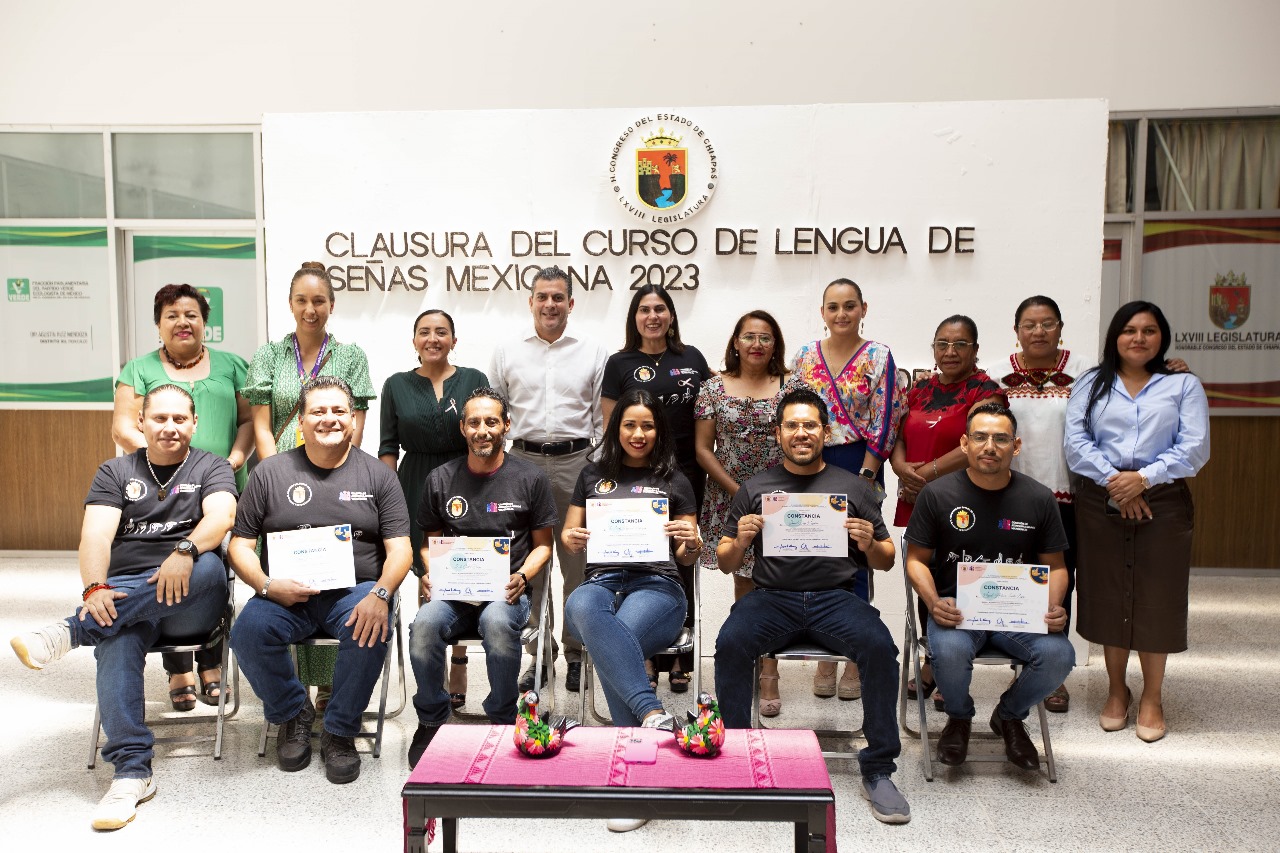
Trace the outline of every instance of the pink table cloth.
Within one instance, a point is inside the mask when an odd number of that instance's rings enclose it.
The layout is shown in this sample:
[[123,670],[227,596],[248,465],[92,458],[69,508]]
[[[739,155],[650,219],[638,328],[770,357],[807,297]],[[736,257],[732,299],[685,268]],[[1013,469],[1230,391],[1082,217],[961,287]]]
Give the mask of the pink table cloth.
[[[561,753],[549,758],[529,758],[520,754],[514,745],[511,726],[450,724],[442,727],[408,780],[410,784],[466,784],[508,786],[551,786],[580,787],[609,786],[706,789],[816,789],[831,791],[831,781],[815,734],[808,730],[728,729],[722,753],[714,758],[697,758],[684,754],[669,733],[643,729],[580,726],[567,733]],[[623,758],[627,742],[633,736],[658,739],[658,756],[656,764],[627,764]],[[827,851],[836,851],[834,808],[829,807],[826,822]]]

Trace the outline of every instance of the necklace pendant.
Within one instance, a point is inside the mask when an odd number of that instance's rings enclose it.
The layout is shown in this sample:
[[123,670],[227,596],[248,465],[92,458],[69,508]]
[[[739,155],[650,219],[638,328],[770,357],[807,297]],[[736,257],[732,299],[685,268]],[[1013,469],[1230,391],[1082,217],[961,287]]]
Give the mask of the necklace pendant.
[[163,488],[158,490],[157,500],[160,502],[163,502],[167,495],[167,491]]

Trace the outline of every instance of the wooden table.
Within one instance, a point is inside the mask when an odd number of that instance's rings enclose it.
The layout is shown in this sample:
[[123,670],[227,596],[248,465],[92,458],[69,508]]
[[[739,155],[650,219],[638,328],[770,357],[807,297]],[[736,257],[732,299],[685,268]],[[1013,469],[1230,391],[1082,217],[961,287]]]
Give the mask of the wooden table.
[[[571,730],[559,755],[543,759],[526,758],[514,748],[511,726],[474,726],[451,724],[442,728],[402,789],[406,852],[421,853],[426,850],[428,819],[442,818],[444,851],[457,853],[458,818],[645,818],[655,820],[783,821],[795,824],[795,850],[810,853],[835,850],[834,795],[818,741],[810,730],[729,730],[722,754],[713,759],[695,758],[681,752],[669,733],[627,728],[581,727]],[[631,736],[659,739],[658,760],[654,765],[628,764],[621,758]]]

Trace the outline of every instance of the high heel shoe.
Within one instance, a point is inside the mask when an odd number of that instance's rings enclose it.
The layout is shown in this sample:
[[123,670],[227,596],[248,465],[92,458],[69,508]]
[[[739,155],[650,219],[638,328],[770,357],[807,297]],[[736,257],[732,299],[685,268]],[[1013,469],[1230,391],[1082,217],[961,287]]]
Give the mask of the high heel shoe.
[[450,673],[450,681],[454,681],[454,675],[460,672],[460,677],[462,690],[457,692],[449,692],[450,705],[452,709],[457,710],[465,706],[466,698],[467,672],[465,668],[470,660],[467,656],[450,655],[451,666]]
[[1128,709],[1132,702],[1132,695],[1131,690],[1126,687],[1126,693],[1125,714],[1121,717],[1109,717],[1099,712],[1098,718],[1100,726],[1104,731],[1111,732],[1119,731],[1123,729],[1127,726],[1128,718]]
[[859,699],[861,694],[860,676],[856,664],[847,662],[838,684],[837,694],[839,699],[848,701]]
[[[1147,743],[1153,743],[1163,738],[1167,732],[1167,725],[1162,725],[1159,727],[1149,727],[1138,723],[1135,716],[1135,728],[1137,737]],[[1163,718],[1163,710],[1161,715]]]
[[837,692],[837,673],[833,663],[831,673],[823,673],[819,663],[819,669],[815,671],[813,682],[813,694],[818,697],[823,698],[829,698],[835,696]]
[[[782,705],[782,701],[780,697],[775,699],[766,699],[761,697],[759,705],[760,715],[763,717],[775,717],[779,715]],[[759,679],[761,686],[761,693],[763,693],[763,686],[765,682],[772,682],[776,691],[779,680],[779,676],[775,675],[761,675]]]

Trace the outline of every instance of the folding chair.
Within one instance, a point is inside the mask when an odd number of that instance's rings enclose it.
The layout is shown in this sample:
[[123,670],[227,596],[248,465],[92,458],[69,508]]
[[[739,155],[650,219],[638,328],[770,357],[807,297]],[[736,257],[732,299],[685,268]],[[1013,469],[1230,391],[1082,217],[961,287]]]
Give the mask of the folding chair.
[[[701,628],[700,579],[702,570],[696,562],[692,568],[693,626],[682,626],[677,636],[669,646],[656,654],[663,655],[678,655],[691,654],[694,662],[692,684],[695,698],[701,693],[701,663],[698,647]],[[598,722],[605,725],[613,725],[612,719],[599,711],[596,706],[593,680],[594,668],[589,651],[584,645],[582,652],[582,681],[581,685],[579,717],[584,723],[588,712]]]
[[[929,731],[926,716],[926,698],[923,690],[917,689],[918,729],[912,729],[907,722],[907,708],[909,700],[907,696],[908,669],[905,658],[901,669],[899,699],[899,721],[901,729],[911,736],[922,739],[922,764],[925,777],[929,782],[934,779],[931,738],[941,734]],[[921,671],[924,657],[927,652],[927,638],[921,639],[918,629],[916,599],[909,577],[904,569],[903,573],[906,596],[906,614],[903,648],[912,665],[911,669],[917,685],[922,684]],[[1056,765],[1051,742],[1046,710],[1043,701],[1036,706],[1040,723],[1040,729],[1049,782],[1057,782]],[[983,648],[974,659],[974,665],[991,666],[1012,666],[1016,677],[1020,675],[1024,666],[1022,661],[993,650]],[[966,762],[1005,762],[1007,759],[1002,750],[999,754],[969,754]],[[1001,737],[993,732],[973,730],[971,740],[987,740],[1002,741]],[[905,541],[902,549],[905,555]]]
[[[535,685],[541,685],[544,671],[550,671],[549,677],[554,678],[554,661],[549,659],[550,652],[549,633],[550,629],[548,617],[552,593],[551,579],[553,572],[553,562],[549,561],[541,573],[543,587],[539,617],[536,623],[530,622],[521,631],[520,645],[522,649],[537,638],[535,657]],[[483,653],[483,641],[478,633],[471,633],[450,641],[450,645],[461,645],[469,648],[479,648]],[[555,701],[554,690],[539,690],[540,703],[539,712],[545,714],[554,708]],[[488,718],[483,712],[467,711],[463,707],[451,710],[454,717],[464,720],[479,720]]]
[[[367,710],[362,713],[362,719],[377,721],[373,731],[363,729],[353,737],[357,739],[367,739],[373,742],[372,754],[375,758],[380,756],[383,732],[386,718],[399,716],[407,704],[407,687],[405,677],[405,660],[403,635],[400,621],[400,596],[398,592],[393,596],[389,616],[388,652],[385,657],[380,681],[381,687],[378,709],[375,713]],[[387,700],[389,692],[392,655],[391,644],[395,644],[398,661],[398,675],[400,695],[399,703],[394,710],[387,712]],[[297,667],[297,646],[338,646],[340,641],[325,634],[318,634],[292,645],[295,672]],[[259,743],[258,757],[264,756],[273,725],[264,721]]]
[[[224,642],[221,663],[222,681],[224,688],[220,690],[216,715],[183,713],[183,716],[168,716],[145,721],[148,727],[195,724],[208,720],[215,720],[215,734],[209,735],[154,737],[154,743],[181,744],[214,742],[213,758],[220,761],[225,722],[235,717],[239,707],[240,696],[239,673],[229,642]],[[146,651],[146,655],[202,651],[215,645],[229,636],[235,613],[235,575],[228,567],[228,600],[221,618],[207,638],[198,642],[175,642],[170,638],[162,637]],[[101,725],[101,710],[95,700],[95,710],[89,745],[88,769],[94,769],[100,745]],[[228,684],[233,696],[231,710],[226,710]]]
[[[778,660],[804,660],[822,662],[855,662],[849,658],[834,652],[811,640],[805,639],[763,655],[757,659],[754,674],[752,706],[753,728],[772,728],[765,725],[760,714],[760,700],[759,681],[762,670],[762,662],[766,657]],[[858,759],[858,750],[852,745],[854,740],[863,737],[863,731],[860,725],[852,729],[813,729],[815,735],[821,738],[838,738],[849,742],[850,748],[846,750],[822,750],[823,759]],[[870,599],[874,601],[874,572],[866,569]]]

